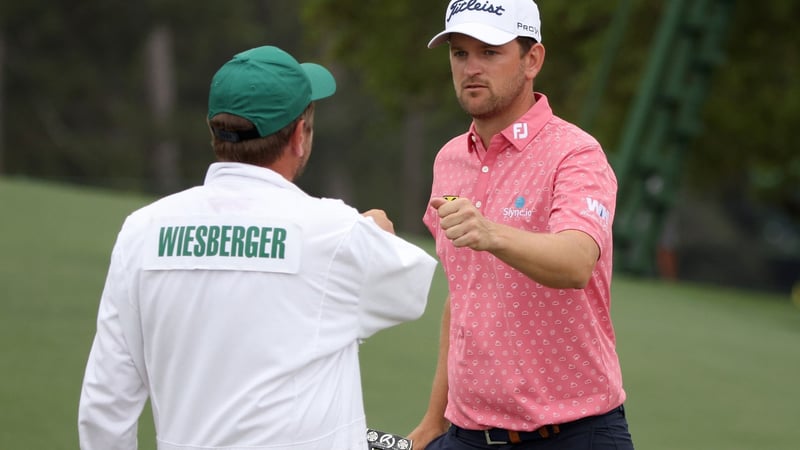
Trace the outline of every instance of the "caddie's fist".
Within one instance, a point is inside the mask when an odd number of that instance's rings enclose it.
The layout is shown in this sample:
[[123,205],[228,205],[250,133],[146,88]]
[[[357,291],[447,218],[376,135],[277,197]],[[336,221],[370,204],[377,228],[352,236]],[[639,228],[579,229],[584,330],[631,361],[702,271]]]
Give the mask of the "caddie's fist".
[[361,214],[365,217],[368,217],[373,219],[378,226],[384,230],[392,234],[395,234],[393,224],[384,211],[379,209],[371,209]]

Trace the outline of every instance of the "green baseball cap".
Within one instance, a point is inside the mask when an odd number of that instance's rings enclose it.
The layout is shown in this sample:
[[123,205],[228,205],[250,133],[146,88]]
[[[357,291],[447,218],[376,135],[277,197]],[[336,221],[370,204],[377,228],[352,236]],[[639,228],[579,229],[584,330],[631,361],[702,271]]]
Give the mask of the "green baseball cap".
[[208,116],[209,120],[219,113],[227,113],[245,118],[254,123],[260,137],[271,135],[295,120],[311,102],[333,95],[336,89],[336,83],[332,74],[325,67],[312,63],[299,63],[288,53],[274,46],[262,46],[245,51],[236,55],[216,72],[211,83],[208,104]]

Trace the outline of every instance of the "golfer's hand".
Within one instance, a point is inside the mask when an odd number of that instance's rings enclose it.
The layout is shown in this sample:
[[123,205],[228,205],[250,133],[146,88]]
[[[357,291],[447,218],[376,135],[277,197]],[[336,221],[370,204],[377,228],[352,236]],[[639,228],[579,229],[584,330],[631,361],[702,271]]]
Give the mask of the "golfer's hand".
[[477,208],[467,198],[457,198],[449,202],[443,198],[435,198],[430,201],[429,205],[437,211],[441,219],[440,226],[445,232],[446,237],[452,241],[455,247],[468,247],[474,250],[482,251],[491,249],[493,244],[492,240],[494,223],[485,218]]
[[425,450],[429,443],[439,436],[447,432],[447,427],[442,428],[441,426],[432,426],[428,424],[422,423],[406,436],[408,439],[412,440],[412,445],[414,450]]
[[393,223],[388,217],[385,211],[377,209],[372,209],[362,213],[362,216],[372,218],[377,225],[384,230],[392,234],[395,234]]

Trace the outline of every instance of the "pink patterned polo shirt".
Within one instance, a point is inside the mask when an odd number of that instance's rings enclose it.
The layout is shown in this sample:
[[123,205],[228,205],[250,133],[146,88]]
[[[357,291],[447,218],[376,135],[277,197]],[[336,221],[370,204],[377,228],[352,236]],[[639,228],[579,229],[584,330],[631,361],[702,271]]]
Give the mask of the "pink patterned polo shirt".
[[557,424],[607,412],[623,403],[625,398],[610,311],[610,285],[612,273],[612,225],[617,187],[616,178],[598,141],[577,127],[553,115],[545,95],[536,93],[537,103],[517,122],[493,137],[487,150],[473,130],[450,141],[440,150],[435,161],[431,198],[452,195],[469,198],[488,219],[536,233],[554,233],[569,229],[586,231],[599,245],[602,254],[585,289],[553,289],[541,285],[487,252],[454,247],[442,231],[436,211],[429,207],[423,220],[436,240],[436,250],[448,278],[451,307],[450,344],[448,359],[449,392],[446,418],[462,428],[479,429],[494,427],[521,431],[534,430],[545,424]]

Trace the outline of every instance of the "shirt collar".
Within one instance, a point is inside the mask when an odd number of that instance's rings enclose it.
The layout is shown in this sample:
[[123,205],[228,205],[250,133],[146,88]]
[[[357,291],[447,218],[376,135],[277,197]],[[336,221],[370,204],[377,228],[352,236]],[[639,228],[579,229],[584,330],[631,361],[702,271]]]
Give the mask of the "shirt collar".
[[299,187],[271,169],[244,163],[222,162],[218,162],[210,164],[205,179],[204,185],[214,184],[217,185],[232,185],[251,184],[255,183],[272,185],[278,188],[290,190],[301,194],[306,195]]
[[[527,112],[513,123],[499,133],[513,147],[519,151],[523,151],[553,116],[553,113],[547,98],[544,94],[536,92],[534,94],[536,102]],[[475,125],[473,121],[470,127],[467,137],[470,151],[475,151],[477,143],[480,139],[475,130]]]

